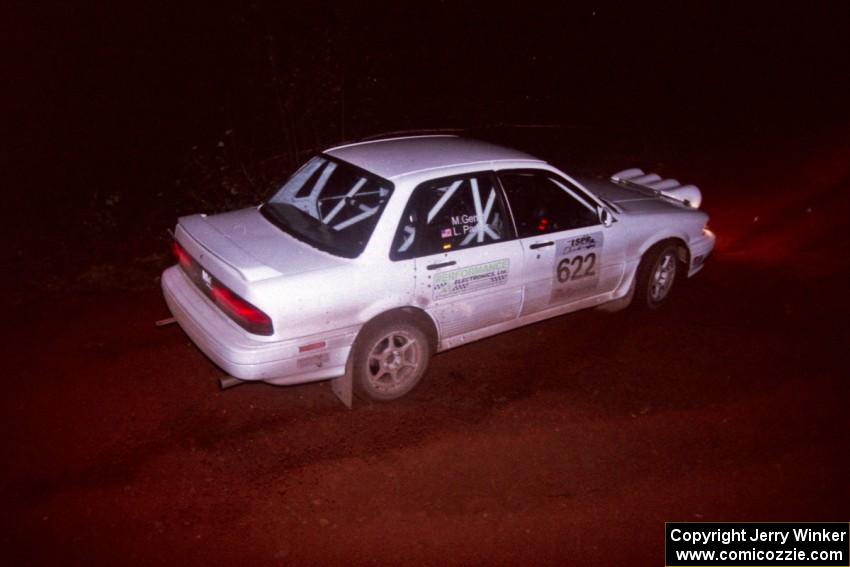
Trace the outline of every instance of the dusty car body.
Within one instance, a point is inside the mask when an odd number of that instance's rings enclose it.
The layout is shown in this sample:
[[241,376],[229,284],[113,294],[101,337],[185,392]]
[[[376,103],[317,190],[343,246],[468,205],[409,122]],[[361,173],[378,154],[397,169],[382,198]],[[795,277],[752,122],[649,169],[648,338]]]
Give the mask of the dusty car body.
[[678,274],[693,275],[701,269],[714,244],[705,213],[699,210],[700,190],[636,170],[626,170],[608,179],[577,179],[526,153],[478,141],[451,136],[418,136],[357,143],[328,149],[304,165],[264,205],[217,215],[193,215],[180,218],[175,231],[176,264],[162,274],[163,293],[173,315],[193,342],[224,371],[238,379],[287,385],[353,375],[355,390],[368,399],[389,400],[403,396],[420,381],[432,354],[534,322],[589,307],[620,308],[631,302],[653,309],[666,299]]

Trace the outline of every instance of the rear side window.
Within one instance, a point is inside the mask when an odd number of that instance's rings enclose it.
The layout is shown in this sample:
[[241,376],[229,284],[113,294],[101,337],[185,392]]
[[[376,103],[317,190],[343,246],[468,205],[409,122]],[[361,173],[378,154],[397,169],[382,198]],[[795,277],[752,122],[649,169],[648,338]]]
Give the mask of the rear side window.
[[485,245],[506,240],[512,238],[504,204],[492,173],[481,173],[470,175],[452,177],[426,182],[415,189],[400,222],[391,251],[391,259],[396,260],[434,254]]
[[569,187],[566,181],[546,172],[538,171],[509,171],[499,173],[499,178],[505,190],[513,215],[519,237],[524,238],[536,235],[573,229],[599,224],[598,214],[595,209],[580,192]]

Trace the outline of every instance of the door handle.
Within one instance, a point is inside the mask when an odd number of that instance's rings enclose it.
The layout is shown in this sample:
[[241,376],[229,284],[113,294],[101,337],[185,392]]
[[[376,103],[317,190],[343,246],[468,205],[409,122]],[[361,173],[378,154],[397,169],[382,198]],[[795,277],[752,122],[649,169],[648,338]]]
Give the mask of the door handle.
[[541,242],[532,244],[528,247],[531,249],[537,249],[549,246],[554,245],[554,241],[548,241],[546,242]]
[[456,261],[447,261],[449,262],[445,262],[428,265],[426,268],[428,270],[433,270],[445,267],[451,266],[456,264]]

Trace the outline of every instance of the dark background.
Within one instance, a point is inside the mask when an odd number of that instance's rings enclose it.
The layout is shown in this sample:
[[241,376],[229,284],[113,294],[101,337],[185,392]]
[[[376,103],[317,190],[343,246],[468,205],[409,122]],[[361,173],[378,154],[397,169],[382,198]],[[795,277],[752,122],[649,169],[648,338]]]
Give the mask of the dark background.
[[[309,154],[333,144],[389,131],[453,128],[525,148],[574,170],[604,155],[603,174],[624,166],[617,152],[641,160],[710,155],[713,149],[765,140],[816,136],[823,128],[847,122],[846,102],[850,89],[847,3],[643,3],[628,5],[578,1],[557,9],[535,3],[522,9],[489,9],[476,4],[434,3],[361,7],[353,3],[301,5],[275,2],[159,3],[58,4],[14,10],[6,19],[7,95],[6,199],[12,209],[23,212],[12,222],[12,243],[3,260],[58,253],[73,264],[147,253],[165,245],[165,230],[179,214],[226,209],[257,202]],[[76,246],[57,251],[54,230]]]
[[[0,442],[0,547],[15,565],[98,564],[525,564],[661,565],[665,521],[847,521],[850,508],[848,438],[850,216],[850,3],[571,3],[557,9],[527,3],[499,11],[486,4],[432,3],[405,7],[253,2],[224,4],[116,3],[3,8],[2,232],[0,297],[7,337]],[[158,328],[152,323],[170,316],[159,291],[159,272],[171,263],[168,230],[182,214],[221,211],[257,203],[311,153],[344,141],[391,131],[446,129],[504,143],[539,154],[568,171],[603,175],[635,165],[700,186],[718,244],[704,271],[677,286],[665,307],[653,313],[584,311],[508,332],[434,357],[425,381],[402,401],[343,409],[325,382],[283,389],[260,384],[218,391],[220,372],[175,325]]]

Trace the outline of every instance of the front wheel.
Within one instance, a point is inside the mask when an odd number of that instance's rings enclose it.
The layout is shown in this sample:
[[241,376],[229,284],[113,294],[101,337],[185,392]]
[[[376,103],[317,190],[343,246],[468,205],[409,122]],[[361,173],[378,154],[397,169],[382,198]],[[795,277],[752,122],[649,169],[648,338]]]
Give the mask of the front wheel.
[[353,365],[355,389],[359,397],[375,401],[388,401],[397,399],[408,393],[420,382],[428,367],[431,351],[429,342],[425,334],[416,326],[401,319],[391,319],[364,330],[355,346]]
[[677,247],[673,244],[662,244],[650,249],[644,256],[638,268],[637,279],[636,298],[639,298],[639,306],[651,309],[656,309],[668,298],[673,288],[677,272]]

